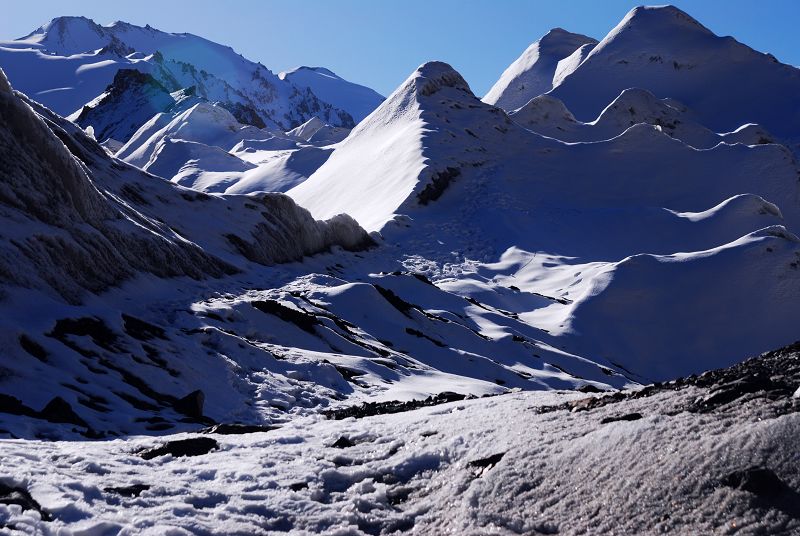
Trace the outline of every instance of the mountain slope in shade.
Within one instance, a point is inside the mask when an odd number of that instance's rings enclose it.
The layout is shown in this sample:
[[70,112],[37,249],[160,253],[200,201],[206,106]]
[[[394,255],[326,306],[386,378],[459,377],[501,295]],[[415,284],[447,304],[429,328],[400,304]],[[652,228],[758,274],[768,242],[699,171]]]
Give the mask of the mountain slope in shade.
[[557,27],[534,43],[504,71],[500,78],[484,97],[482,101],[510,111],[520,107],[531,99],[552,89],[554,80],[560,61],[572,55],[576,50],[596,44],[596,40],[583,35],[571,33]]
[[800,136],[800,104],[796,97],[800,90],[800,69],[779,63],[773,56],[755,51],[730,37],[718,37],[684,12],[672,6],[635,8],[599,43],[576,69],[552,90],[551,94],[564,102],[580,121],[590,121],[597,117],[604,107],[625,89],[635,87],[646,89],[661,98],[666,97],[676,99],[693,110],[702,124],[716,132],[729,132],[746,123],[758,123],[777,136],[791,140]]
[[114,80],[105,92],[89,103],[68,118],[85,128],[91,127],[95,137],[100,141],[111,139],[124,144],[138,129],[155,115],[188,107],[191,103],[199,100],[192,91],[180,91],[172,94],[152,76],[133,69],[121,69],[114,75]]
[[695,121],[693,112],[673,99],[658,99],[648,91],[634,88],[625,90],[607,106],[595,120],[587,123],[579,122],[560,100],[548,94],[536,97],[520,108],[509,114],[513,121],[534,132],[566,142],[585,142],[607,140],[620,135],[633,125],[644,124],[655,125],[664,133],[696,148],[710,148],[720,143],[742,143],[748,145],[775,143],[774,137],[759,125],[751,124],[743,125],[732,132],[717,134]]
[[[760,351],[764,339],[787,340],[793,337],[792,319],[796,308],[786,300],[800,293],[800,279],[797,275],[800,262],[800,239],[781,226],[773,226],[748,234],[735,241],[709,250],[663,256],[635,255],[608,266],[594,276],[588,292],[575,302],[566,328],[581,339],[581,345],[595,355],[610,357],[612,361],[647,382],[672,379],[675,368],[696,373],[733,364],[732,356]],[[728,334],[723,338],[709,337],[709,326],[713,326],[713,332]],[[679,339],[681,352],[675,352],[671,342]],[[753,315],[753,311],[769,311],[769,315]],[[698,355],[703,355],[702,365],[696,361]]]
[[[237,272],[248,259],[241,247],[244,243],[257,252],[249,259],[268,264],[301,258],[303,254],[319,251],[342,239],[360,241],[366,236],[353,224],[350,237],[333,237],[325,224],[315,221],[284,198],[265,197],[251,201],[261,205],[263,212],[242,211],[238,217],[222,216],[245,202],[239,198],[212,198],[181,189],[113,160],[78,128],[45,109],[32,110],[32,105],[14,94],[0,70],[0,96],[3,102],[3,158],[2,181],[8,189],[3,203],[7,221],[4,225],[4,264],[16,256],[25,266],[2,266],[6,284],[37,288],[51,287],[60,297],[78,303],[87,292],[103,291],[135,276],[138,271],[162,276],[216,277]],[[270,241],[289,242],[279,234],[294,226],[307,229],[308,242],[298,241],[296,250],[276,248]],[[188,216],[196,210],[195,200],[202,201],[207,218],[216,213],[212,224]],[[279,226],[268,213],[292,215]]]
[[278,75],[282,80],[287,80],[297,87],[308,88],[321,99],[350,114],[356,123],[360,122],[376,108],[385,98],[370,88],[345,80],[329,70],[321,67],[308,67],[302,66],[288,71],[282,72]]
[[[135,69],[151,75],[170,92],[194,87],[198,96],[208,100],[221,102],[233,112],[253,110],[264,124],[284,130],[295,127],[315,115],[332,125],[351,127],[354,122],[349,113],[323,101],[308,88],[281,79],[262,65],[246,59],[229,48],[190,34],[174,34],[121,22],[102,27],[88,19],[80,17],[59,17],[20,40],[0,43],[0,63],[15,86],[28,95],[64,115],[71,114],[103,93],[119,69]],[[253,122],[252,112],[248,112],[239,118],[244,122]]]

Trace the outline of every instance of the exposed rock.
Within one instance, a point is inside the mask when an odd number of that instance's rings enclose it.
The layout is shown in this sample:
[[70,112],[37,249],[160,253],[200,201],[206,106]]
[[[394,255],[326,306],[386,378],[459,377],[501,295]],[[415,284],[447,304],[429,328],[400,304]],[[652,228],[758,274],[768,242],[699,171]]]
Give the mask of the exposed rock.
[[471,461],[467,463],[467,466],[473,468],[474,475],[479,477],[494,467],[504,456],[506,452],[501,452],[484,458]]
[[742,470],[736,471],[724,477],[719,481],[722,485],[751,493],[756,496],[756,500],[763,508],[773,508],[781,510],[794,517],[800,517],[800,494],[789,486],[776,475],[771,469],[763,467],[752,467]]
[[56,423],[66,423],[75,424],[81,426],[88,427],[87,423],[73,410],[69,403],[62,398],[57,396],[50,401],[43,409],[40,413],[41,418]]
[[148,490],[152,486],[145,484],[133,484],[133,485],[117,487],[109,487],[103,488],[105,492],[112,493],[126,497],[137,497],[144,491]]
[[200,430],[201,433],[225,435],[234,435],[256,433],[266,432],[281,428],[278,426],[250,424],[228,423],[222,423]]
[[349,417],[360,418],[378,415],[405,412],[423,407],[432,406],[457,401],[463,400],[468,397],[466,395],[450,392],[443,392],[436,395],[432,395],[423,400],[414,400],[403,402],[397,401],[375,402],[366,402],[359,406],[354,406],[343,408],[334,409],[323,412],[326,417],[330,419],[339,420],[344,419]]
[[219,447],[218,442],[212,438],[202,437],[193,437],[187,439],[170,441],[160,447],[156,447],[139,452],[139,456],[146,460],[149,460],[160,456],[171,455],[174,457],[193,456],[203,455]]
[[624,421],[632,421],[641,419],[642,415],[637,412],[627,414],[618,416],[608,417],[601,420],[601,424],[605,424],[613,422]]
[[18,505],[24,510],[36,510],[41,516],[42,520],[47,521],[52,521],[52,516],[47,512],[41,506],[31,495],[26,488],[16,487],[0,482],[0,504],[13,505]]
[[176,411],[193,418],[203,418],[203,408],[205,400],[205,394],[200,390],[195,390],[181,399],[177,400],[173,406]]
[[335,448],[342,449],[351,447],[357,444],[345,436],[341,436],[338,440],[331,445],[331,448]]

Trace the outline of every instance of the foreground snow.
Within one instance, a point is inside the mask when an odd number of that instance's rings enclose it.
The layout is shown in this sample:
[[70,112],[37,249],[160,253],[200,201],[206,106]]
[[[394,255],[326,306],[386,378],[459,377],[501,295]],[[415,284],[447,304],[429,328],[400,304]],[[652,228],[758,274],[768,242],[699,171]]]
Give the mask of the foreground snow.
[[[2,484],[27,489],[53,522],[43,522],[35,510],[0,504],[0,522],[14,533],[45,534],[217,534],[318,533],[349,535],[413,532],[428,534],[653,534],[795,534],[800,530],[798,492],[800,484],[795,441],[800,429],[800,399],[791,395],[800,380],[800,362],[796,348],[731,369],[638,392],[588,398],[578,393],[520,393],[448,403],[392,415],[327,420],[319,414],[295,419],[274,430],[240,435],[193,434],[159,437],[130,437],[107,442],[50,442],[2,440]],[[198,437],[217,441],[217,448],[196,457],[159,456],[145,460],[136,452],[172,441]]]

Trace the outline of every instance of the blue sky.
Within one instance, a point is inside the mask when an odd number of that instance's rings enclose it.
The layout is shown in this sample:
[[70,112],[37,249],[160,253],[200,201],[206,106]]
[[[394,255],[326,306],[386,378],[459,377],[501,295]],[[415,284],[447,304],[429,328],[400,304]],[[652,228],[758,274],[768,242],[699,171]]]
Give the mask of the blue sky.
[[[117,19],[174,32],[190,32],[230,46],[250,59],[261,62],[276,72],[299,65],[326,66],[347,79],[370,86],[387,95],[420,64],[431,59],[447,61],[463,74],[476,94],[483,95],[505,69],[525,48],[551,28],[557,26],[601,39],[629,10],[642,2],[623,0],[339,0],[271,0],[230,2],[202,0],[176,2],[171,0],[114,2],[107,0],[83,0],[75,3],[61,0],[5,1],[0,26],[0,41],[23,36],[57,15],[85,15],[104,25]],[[800,66],[800,0],[676,0],[672,2],[718,34],[730,35],[760,51],[770,52],[783,62]]]

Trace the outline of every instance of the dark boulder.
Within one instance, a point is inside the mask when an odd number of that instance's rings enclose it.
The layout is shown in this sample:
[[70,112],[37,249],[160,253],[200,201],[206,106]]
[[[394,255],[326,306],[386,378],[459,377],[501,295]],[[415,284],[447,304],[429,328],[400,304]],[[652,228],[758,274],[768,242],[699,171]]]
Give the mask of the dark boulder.
[[147,460],[170,454],[174,457],[197,456],[206,454],[212,450],[217,449],[219,445],[215,439],[204,437],[194,437],[181,440],[170,441],[160,447],[156,447],[139,452],[140,457]]
[[27,489],[20,487],[11,486],[4,483],[0,482],[0,504],[13,505],[18,505],[24,510],[34,510],[40,513],[42,520],[47,521],[52,521],[51,515],[43,509],[39,503],[31,496]]
[[200,390],[197,390],[190,393],[184,397],[176,401],[173,406],[176,411],[192,418],[202,418],[205,399],[204,393]]
[[57,396],[50,401],[40,412],[40,417],[54,423],[65,423],[74,424],[88,428],[88,424],[73,410],[69,403],[62,398]]
[[252,433],[266,432],[280,428],[278,426],[266,425],[245,424],[231,423],[220,423],[200,430],[201,433],[227,435],[249,434]]
[[133,485],[117,487],[109,487],[103,488],[105,492],[112,493],[126,497],[137,497],[144,491],[150,489],[150,486],[145,484],[133,484]]

